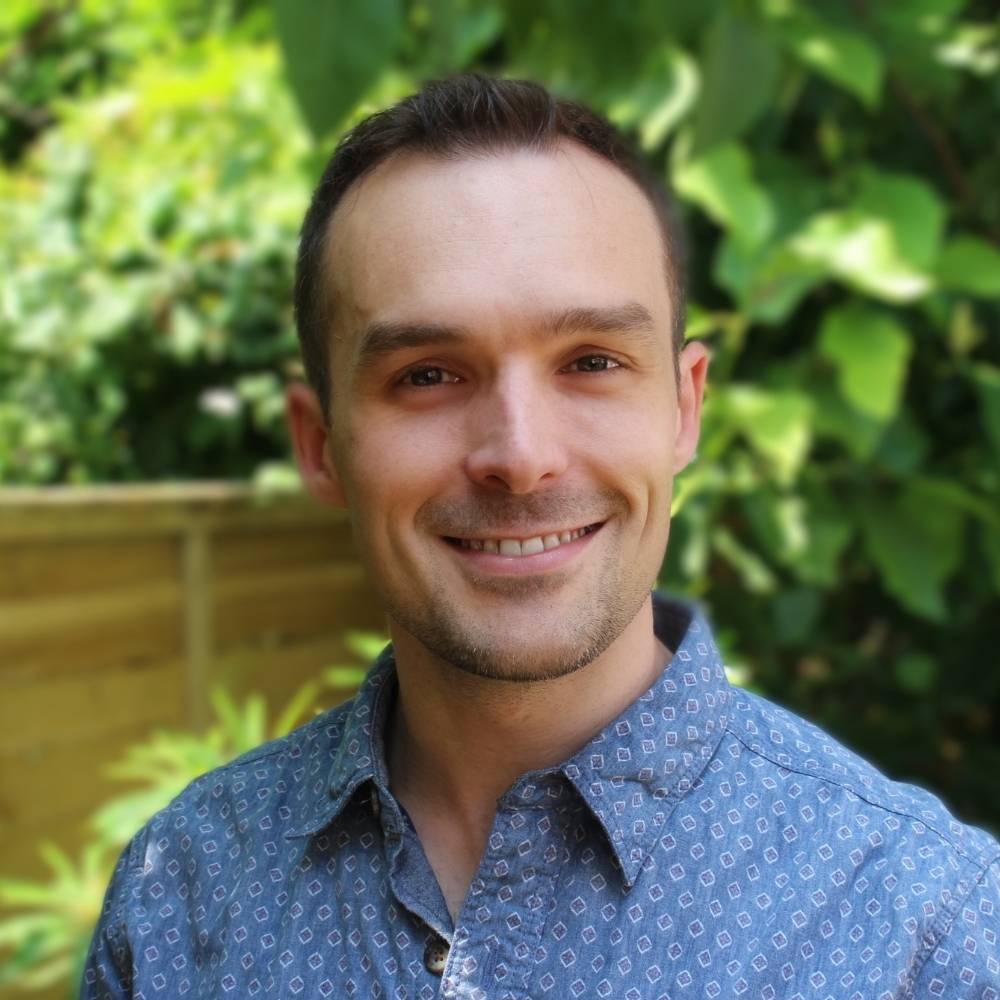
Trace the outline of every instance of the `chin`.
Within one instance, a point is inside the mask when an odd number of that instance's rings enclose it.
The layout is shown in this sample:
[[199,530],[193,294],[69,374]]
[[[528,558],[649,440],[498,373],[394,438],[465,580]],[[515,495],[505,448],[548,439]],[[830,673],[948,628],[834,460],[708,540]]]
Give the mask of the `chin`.
[[404,628],[434,657],[465,674],[485,679],[513,683],[532,683],[564,677],[586,667],[614,643],[636,616],[648,594],[644,589],[627,601],[619,590],[612,601],[605,594],[598,600],[577,601],[572,609],[555,610],[552,604],[539,605],[539,611],[529,623],[520,615],[505,615],[502,610],[492,616],[456,613],[455,603],[437,595],[420,608],[408,601],[386,602],[389,617]]
[[520,651],[515,648],[492,648],[488,646],[462,645],[455,644],[431,650],[443,661],[466,674],[489,680],[512,683],[536,683],[567,676],[587,666],[609,646],[613,639],[595,646],[540,650],[532,648]]

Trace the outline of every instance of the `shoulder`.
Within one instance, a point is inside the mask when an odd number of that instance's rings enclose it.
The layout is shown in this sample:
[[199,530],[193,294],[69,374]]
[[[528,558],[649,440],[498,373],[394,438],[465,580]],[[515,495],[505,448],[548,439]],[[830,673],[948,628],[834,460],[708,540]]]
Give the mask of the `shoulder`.
[[956,857],[985,869],[1000,853],[1000,844],[989,833],[956,818],[938,796],[914,784],[894,780],[817,725],[758,695],[741,689],[735,689],[727,731],[756,762],[756,766],[769,773],[763,784],[778,783],[794,795],[815,796],[828,811],[852,814],[858,827],[864,829],[865,819],[900,833],[899,842],[920,837],[927,843],[935,843]]
[[279,841],[282,831],[324,799],[326,783],[341,744],[356,699],[352,699],[321,714],[287,734],[256,747],[192,780],[180,793],[148,819],[133,838],[118,865],[127,869],[119,873],[126,878],[148,875],[170,858],[182,856],[209,862],[213,855],[221,858],[227,850],[249,838]]
[[703,777],[708,796],[719,800],[741,796],[746,808],[740,821],[747,842],[755,841],[766,864],[782,868],[786,890],[797,884],[813,886],[796,916],[806,927],[810,910],[832,901],[850,928],[850,939],[861,947],[875,931],[884,942],[908,942],[901,997],[946,996],[955,1000],[1000,1000],[1000,843],[986,831],[960,821],[936,795],[916,785],[893,780],[818,726],[752,692],[733,688],[727,731]]
[[251,877],[281,856],[283,836],[297,816],[314,809],[317,802],[327,802],[326,784],[349,723],[356,698],[314,718],[287,735],[261,745],[195,779],[141,827],[121,852],[107,889],[85,967],[82,998],[130,995],[132,957],[149,927],[161,924],[166,914],[215,915],[226,899],[222,883],[240,872]]
[[355,698],[325,712],[282,737],[269,741],[198,777],[148,822],[152,832],[173,824],[178,815],[190,815],[195,819],[216,813],[240,826],[256,817],[271,816],[273,822],[290,821],[301,805],[321,794],[340,745]]

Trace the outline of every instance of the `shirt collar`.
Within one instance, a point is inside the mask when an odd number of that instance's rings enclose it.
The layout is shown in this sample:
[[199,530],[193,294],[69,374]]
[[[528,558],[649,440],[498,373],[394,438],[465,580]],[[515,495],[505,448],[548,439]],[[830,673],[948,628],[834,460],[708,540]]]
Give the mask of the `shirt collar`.
[[[628,709],[561,766],[521,776],[504,798],[525,808],[559,794],[560,775],[573,785],[603,830],[626,884],[631,887],[675,807],[692,788],[715,751],[729,720],[732,691],[708,623],[698,608],[653,592],[654,634],[674,653],[663,674]],[[379,655],[344,717],[340,740],[325,780],[316,780],[305,794],[296,824],[285,837],[313,835],[336,819],[356,791],[371,780],[388,792],[383,733],[396,688],[394,656],[390,645]]]
[[631,887],[658,839],[663,836],[667,819],[696,782],[716,750],[730,718],[732,691],[709,625],[699,608],[653,593],[654,633],[673,653],[670,662],[652,686],[560,769],[571,781],[603,829],[627,885]]

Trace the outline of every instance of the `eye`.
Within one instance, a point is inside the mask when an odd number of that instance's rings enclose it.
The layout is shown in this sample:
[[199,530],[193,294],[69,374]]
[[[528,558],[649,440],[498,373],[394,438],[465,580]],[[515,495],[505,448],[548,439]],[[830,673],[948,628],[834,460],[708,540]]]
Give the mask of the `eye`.
[[442,368],[433,366],[425,366],[409,369],[400,380],[401,385],[420,388],[452,383],[459,381],[458,377],[453,375]]
[[586,373],[600,373],[623,367],[621,363],[609,356],[598,354],[593,354],[576,358],[569,367],[576,365],[580,367],[576,370]]

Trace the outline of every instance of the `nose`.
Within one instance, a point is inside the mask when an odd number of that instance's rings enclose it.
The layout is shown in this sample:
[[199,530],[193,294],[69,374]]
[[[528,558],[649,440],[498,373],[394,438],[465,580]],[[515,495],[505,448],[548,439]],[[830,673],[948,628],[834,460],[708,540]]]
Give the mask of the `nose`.
[[471,446],[465,460],[466,473],[477,485],[517,493],[529,493],[549,484],[545,481],[557,479],[568,467],[562,419],[543,388],[525,373],[513,373],[497,381],[475,410]]

